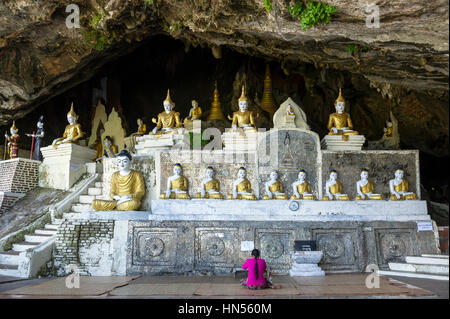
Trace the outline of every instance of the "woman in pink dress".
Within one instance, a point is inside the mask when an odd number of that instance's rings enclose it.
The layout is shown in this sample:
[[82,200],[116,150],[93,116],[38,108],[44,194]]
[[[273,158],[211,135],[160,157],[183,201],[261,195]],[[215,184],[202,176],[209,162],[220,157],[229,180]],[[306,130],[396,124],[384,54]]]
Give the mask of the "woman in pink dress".
[[267,280],[264,276],[264,271],[266,271],[267,267],[264,259],[259,258],[260,254],[259,249],[253,249],[251,254],[254,258],[247,259],[245,263],[243,264],[242,269],[248,269],[248,278],[240,281],[241,285],[251,290],[270,288],[280,288],[280,286],[273,286],[271,280]]

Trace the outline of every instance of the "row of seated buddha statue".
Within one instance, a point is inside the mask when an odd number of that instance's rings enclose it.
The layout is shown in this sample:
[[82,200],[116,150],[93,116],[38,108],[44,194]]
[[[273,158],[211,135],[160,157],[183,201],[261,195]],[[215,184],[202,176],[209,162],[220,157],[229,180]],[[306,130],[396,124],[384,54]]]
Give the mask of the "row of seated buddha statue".
[[[166,192],[160,195],[159,199],[190,199],[188,188],[188,180],[182,173],[182,168],[180,164],[175,164],[173,170],[173,175],[168,178]],[[233,183],[232,190],[232,194],[227,195],[226,199],[231,199],[258,200],[252,191],[251,184],[247,178],[247,170],[242,166],[238,171],[236,180]],[[195,194],[195,199],[223,199],[225,198],[220,192],[220,183],[215,177],[215,172],[212,167],[208,167],[206,171],[206,176],[201,182],[201,191]],[[404,172],[401,168],[395,171],[395,178],[389,181],[390,194],[390,200],[418,200],[416,194],[408,191],[408,182],[403,178]],[[383,195],[374,193],[374,186],[373,182],[369,180],[369,175],[368,170],[363,169],[360,174],[361,179],[356,183],[357,195],[354,200],[383,200]],[[279,173],[276,171],[272,171],[268,181],[264,183],[265,195],[261,198],[264,200],[288,200],[288,196],[284,191],[283,185],[279,179]],[[321,200],[350,200],[349,196],[343,193],[343,187],[341,182],[337,179],[338,175],[336,171],[332,170],[326,183],[325,190],[325,194]],[[305,170],[300,170],[298,174],[298,178],[292,185],[293,194],[290,199],[316,200],[311,190],[311,186],[307,180]]]

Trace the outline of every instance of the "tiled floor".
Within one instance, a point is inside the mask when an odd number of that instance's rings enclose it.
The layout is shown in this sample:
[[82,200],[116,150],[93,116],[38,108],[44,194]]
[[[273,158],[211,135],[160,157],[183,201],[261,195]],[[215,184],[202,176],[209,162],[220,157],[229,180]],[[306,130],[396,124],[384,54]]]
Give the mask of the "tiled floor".
[[275,285],[281,285],[281,289],[269,289],[253,291],[243,288],[238,284],[240,279],[229,276],[193,277],[172,276],[148,277],[133,276],[115,277],[80,277],[80,288],[70,289],[66,287],[66,278],[25,280],[13,282],[0,282],[0,298],[238,298],[242,297],[251,298],[387,298],[403,298],[407,297],[420,298],[430,298],[437,297],[435,293],[394,280],[381,276],[379,288],[367,289],[365,282],[367,274],[332,274],[321,277],[302,277],[274,276],[273,281]]

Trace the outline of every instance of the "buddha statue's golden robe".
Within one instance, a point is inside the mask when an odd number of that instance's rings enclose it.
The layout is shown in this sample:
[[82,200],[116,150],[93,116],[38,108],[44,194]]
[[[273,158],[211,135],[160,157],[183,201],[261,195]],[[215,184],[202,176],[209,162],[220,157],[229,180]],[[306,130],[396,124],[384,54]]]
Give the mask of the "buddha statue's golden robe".
[[146,132],[147,131],[146,124],[142,124],[142,125],[138,127],[138,135],[144,135]]
[[[374,191],[374,184],[369,179],[368,183],[360,188],[362,193],[365,194],[373,193]],[[378,194],[374,194],[369,197],[370,198],[364,197],[363,199],[360,195],[356,195],[355,200],[368,200],[366,199],[375,200],[381,200],[383,199],[382,195]]]
[[[63,136],[55,143],[54,148],[57,148],[57,145],[59,145],[63,143],[72,143],[79,144],[78,140],[82,138],[84,135],[82,131],[81,126],[78,122],[74,124],[70,124],[66,126]],[[64,138],[65,140],[66,138],[70,138],[73,140],[69,141],[63,142]]]
[[[330,186],[329,192],[334,195],[343,192],[343,186],[341,182],[340,181],[336,181],[336,182],[334,185]],[[348,195],[342,195],[338,197],[338,200],[349,200],[349,199]],[[326,195],[324,196],[323,196],[322,200],[332,200]]]
[[201,107],[197,106],[197,108],[196,106],[192,112],[191,117],[192,115],[191,120],[197,119],[200,119],[202,115],[202,111]]
[[[247,180],[249,179],[244,179],[243,181],[236,185],[237,197],[236,199],[255,200],[257,199],[255,195],[253,194],[251,194],[251,185],[250,181]],[[227,199],[235,199],[232,194],[227,196]],[[238,194],[243,192],[246,193],[250,193],[248,194]]]
[[[402,194],[399,199],[393,194],[390,195],[390,200],[412,200],[417,200],[418,198],[416,194],[412,193],[404,196]],[[404,179],[402,179],[402,182],[398,185],[394,185],[394,189],[396,192],[400,192],[400,191],[404,192],[408,192],[408,188],[409,188],[408,182]]]
[[145,185],[143,177],[141,173],[137,171],[131,170],[129,174],[123,177],[118,171],[114,173],[111,178],[110,194],[110,198],[113,199],[115,195],[124,196],[129,195],[132,199],[118,204],[116,200],[95,200],[91,203],[93,208],[98,211],[109,211],[113,210],[126,211],[137,210],[140,206],[141,200],[145,194]]
[[180,113],[173,110],[168,113],[164,112],[159,113],[156,125],[157,131],[156,135],[161,134],[170,134],[175,132],[173,131],[169,131],[167,132],[159,131],[163,128],[169,128],[173,129],[181,127],[183,127],[183,125],[180,120]]
[[255,126],[255,121],[254,117],[253,112],[249,111],[241,112],[242,111],[237,111],[233,113],[232,121],[232,125],[237,125],[237,127],[241,127],[244,125],[249,125],[254,128]]
[[[293,195],[292,194],[291,199],[302,199],[315,200],[315,196],[313,195],[312,195],[311,188],[309,182],[305,181],[302,183],[297,185],[297,190],[300,196],[300,198],[297,198],[296,195]],[[306,193],[311,194],[311,195],[303,195],[303,193]]]
[[393,133],[393,129],[392,127],[388,127],[386,130],[386,132],[384,132],[384,137],[392,137]]
[[262,200],[277,199],[288,199],[287,195],[285,194],[280,194],[276,195],[275,193],[283,193],[283,186],[281,182],[280,181],[276,181],[270,185],[269,188],[270,192],[272,192],[272,198],[270,198],[267,194],[263,196]]
[[[165,193],[161,194],[159,198],[162,199],[190,199],[190,197],[188,193],[188,182],[187,178],[183,176],[180,176],[176,179],[171,181],[170,183],[170,187],[171,193],[169,198],[167,198]],[[176,193],[175,190],[184,191],[184,193]]]
[[328,123],[327,127],[329,131],[328,135],[356,135],[360,134],[356,131],[346,132],[338,131],[338,133],[334,133],[332,129],[333,127],[339,129],[341,129],[345,127],[352,130],[353,129],[353,125],[349,114],[347,113],[338,114],[340,113],[336,113],[338,112],[330,114]]
[[[223,195],[219,192],[220,190],[220,184],[218,180],[214,178],[213,179],[205,183],[204,186],[206,192],[204,197],[201,196],[201,192],[195,194],[195,198],[215,199],[223,199]],[[218,193],[211,193],[211,194],[207,191],[213,191]]]

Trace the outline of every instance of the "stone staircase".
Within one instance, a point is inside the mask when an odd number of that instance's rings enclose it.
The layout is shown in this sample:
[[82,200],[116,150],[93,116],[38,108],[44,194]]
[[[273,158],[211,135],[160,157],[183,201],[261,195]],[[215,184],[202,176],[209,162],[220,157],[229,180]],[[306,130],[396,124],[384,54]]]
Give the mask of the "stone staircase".
[[78,213],[83,213],[93,211],[93,209],[91,205],[93,200],[96,199],[108,199],[110,198],[106,198],[103,194],[103,186],[102,188],[103,183],[101,182],[95,182],[95,186],[93,187],[89,187],[87,193],[88,194],[81,195],[80,194],[78,203],[73,204],[69,213],[69,214]]
[[382,275],[386,275],[419,278],[441,280],[449,280],[449,255],[440,255],[424,254],[420,256],[406,256],[406,263],[389,263],[390,271],[378,271]]
[[56,235],[58,227],[62,220],[55,220],[55,222],[51,224],[46,224],[43,229],[36,229],[33,234],[25,235],[25,241],[13,244],[12,250],[0,252],[0,275],[6,276],[17,277],[21,277],[19,269],[19,263],[22,258],[23,253],[30,249],[34,248],[43,243],[51,239]]

